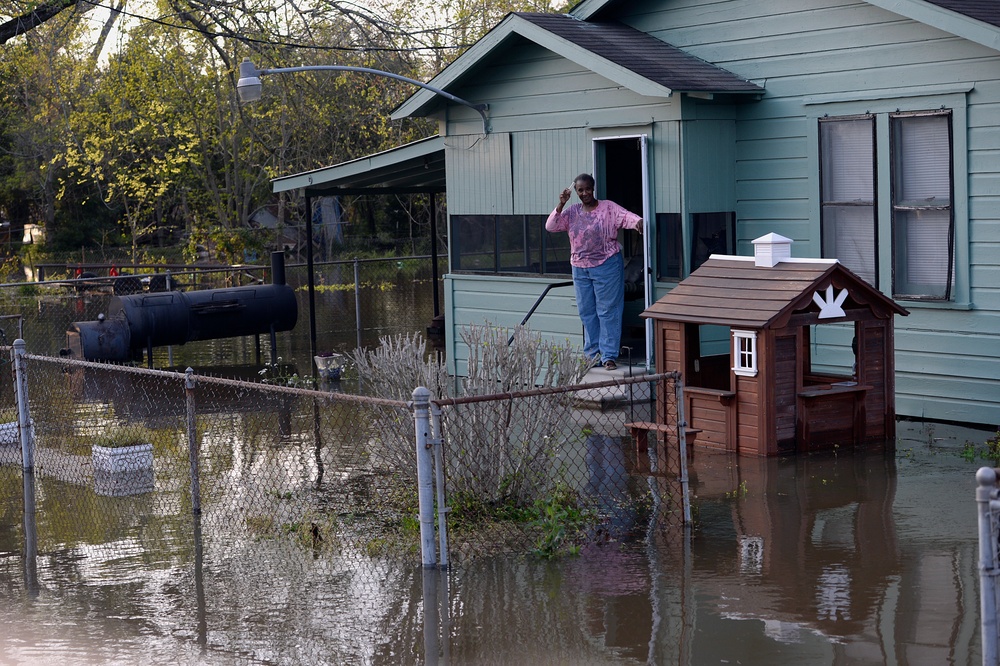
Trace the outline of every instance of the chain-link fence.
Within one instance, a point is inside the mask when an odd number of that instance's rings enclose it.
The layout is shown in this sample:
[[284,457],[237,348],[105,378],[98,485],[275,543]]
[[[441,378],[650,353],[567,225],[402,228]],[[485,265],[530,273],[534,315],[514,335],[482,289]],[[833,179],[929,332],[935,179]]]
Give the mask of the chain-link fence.
[[[4,372],[17,391],[0,395],[0,471],[23,468],[23,486],[15,487],[8,472],[0,475],[8,518],[23,510],[21,529],[29,585],[72,586],[82,581],[32,580],[35,560],[72,549],[90,564],[82,568],[92,576],[167,577],[193,594],[160,601],[192,607],[190,611],[229,629],[212,638],[225,650],[254,651],[257,642],[279,661],[338,662],[337,654],[352,654],[363,636],[332,635],[312,617],[327,612],[354,614],[348,626],[366,626],[394,603],[384,597],[387,579],[418,564],[455,564],[482,557],[561,556],[589,544],[643,540],[651,530],[682,524],[688,518],[683,420],[676,374],[616,379],[580,386],[438,400],[418,389],[407,402],[196,375],[93,363],[24,353],[18,343]],[[165,632],[190,631],[182,626],[165,626]],[[180,622],[169,612],[160,622]]]
[[[278,356],[298,362],[301,374],[308,374],[311,327],[315,327],[317,351],[324,352],[376,346],[381,336],[426,331],[443,301],[430,256],[411,256],[380,259],[358,259],[315,263],[312,274],[313,294],[309,298],[309,272],[306,264],[287,264],[286,281],[295,291],[299,316],[294,330],[278,334]],[[67,343],[66,333],[73,322],[94,321],[108,313],[112,297],[161,292],[169,288],[184,291],[251,286],[272,281],[269,265],[219,266],[116,265],[117,275],[109,275],[110,265],[88,267],[87,277],[75,277],[75,266],[49,267],[46,281],[11,282],[0,285],[0,344],[9,344],[20,337],[34,353],[56,355]],[[268,355],[246,351],[246,341],[240,338],[194,344],[193,348],[159,347],[153,351],[156,367],[173,366],[178,361],[198,366],[213,363],[250,363],[258,356],[265,361]]]

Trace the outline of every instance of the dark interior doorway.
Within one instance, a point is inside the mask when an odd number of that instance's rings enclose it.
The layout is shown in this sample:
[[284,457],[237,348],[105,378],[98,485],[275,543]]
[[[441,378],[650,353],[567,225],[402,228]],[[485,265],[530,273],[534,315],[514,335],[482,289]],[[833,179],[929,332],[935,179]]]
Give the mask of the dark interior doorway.
[[[595,165],[596,197],[603,199],[608,199],[639,215],[644,215],[644,161],[643,136],[626,137],[595,140]],[[632,363],[639,363],[645,360],[646,348],[646,322],[639,316],[645,308],[645,278],[644,242],[642,236],[637,231],[620,231],[619,241],[622,245],[625,265],[625,303],[621,346],[630,348]],[[623,359],[628,351],[623,351]]]

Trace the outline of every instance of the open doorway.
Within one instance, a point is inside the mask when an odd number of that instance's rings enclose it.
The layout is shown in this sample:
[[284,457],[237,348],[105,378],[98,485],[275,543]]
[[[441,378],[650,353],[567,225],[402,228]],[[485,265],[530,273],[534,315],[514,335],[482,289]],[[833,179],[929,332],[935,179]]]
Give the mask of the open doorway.
[[[595,195],[600,199],[608,199],[641,216],[648,221],[650,213],[647,162],[646,135],[633,135],[594,139],[594,156],[596,188]],[[625,300],[621,344],[623,348],[620,360],[630,360],[634,364],[648,364],[652,362],[651,352],[646,343],[651,339],[649,323],[639,316],[649,305],[649,286],[645,277],[649,274],[645,240],[637,231],[624,230],[619,233],[625,266]]]

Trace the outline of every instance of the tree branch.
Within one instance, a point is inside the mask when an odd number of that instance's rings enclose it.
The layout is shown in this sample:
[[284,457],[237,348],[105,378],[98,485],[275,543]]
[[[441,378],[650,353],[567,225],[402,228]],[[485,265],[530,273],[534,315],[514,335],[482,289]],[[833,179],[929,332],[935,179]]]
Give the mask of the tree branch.
[[15,37],[26,33],[53,18],[66,9],[77,6],[78,0],[55,0],[41,5],[31,12],[8,20],[0,25],[0,44],[4,44]]

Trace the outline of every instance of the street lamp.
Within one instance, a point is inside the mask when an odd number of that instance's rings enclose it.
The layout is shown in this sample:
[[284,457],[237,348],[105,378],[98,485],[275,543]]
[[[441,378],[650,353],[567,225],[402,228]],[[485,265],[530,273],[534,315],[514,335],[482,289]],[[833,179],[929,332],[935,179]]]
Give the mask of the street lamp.
[[[363,67],[328,65],[302,66],[264,69],[257,69],[253,62],[246,58],[240,63],[237,90],[241,102],[252,102],[260,99],[262,91],[261,77],[266,75],[312,71],[341,71],[365,73],[391,78],[424,88],[451,101],[472,108],[482,117],[484,135],[489,133],[488,112],[488,104],[475,104],[428,84],[390,72]],[[310,351],[315,359],[316,352],[315,291],[314,281],[312,217],[307,198],[306,232],[307,252],[307,287],[310,316]]]
[[485,104],[476,104],[465,100],[443,90],[410,78],[390,72],[363,67],[332,65],[320,65],[259,69],[247,58],[240,63],[237,90],[241,102],[251,102],[260,99],[262,90],[261,77],[266,75],[312,71],[342,71],[366,73],[402,81],[428,90],[451,101],[468,107],[478,112],[482,119],[484,135],[489,133],[489,128],[487,112],[489,106]]

